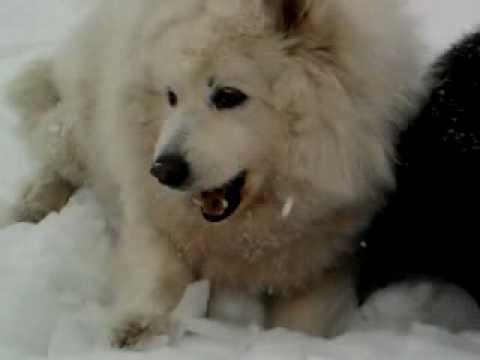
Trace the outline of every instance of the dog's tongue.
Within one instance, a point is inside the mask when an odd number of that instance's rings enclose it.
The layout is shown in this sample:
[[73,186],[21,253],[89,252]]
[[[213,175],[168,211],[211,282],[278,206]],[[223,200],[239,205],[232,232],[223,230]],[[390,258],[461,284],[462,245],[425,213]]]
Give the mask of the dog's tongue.
[[194,196],[193,201],[194,205],[198,206],[205,215],[215,217],[222,216],[225,212],[229,205],[228,201],[226,199],[226,191],[222,189],[216,190],[202,193],[198,195]]

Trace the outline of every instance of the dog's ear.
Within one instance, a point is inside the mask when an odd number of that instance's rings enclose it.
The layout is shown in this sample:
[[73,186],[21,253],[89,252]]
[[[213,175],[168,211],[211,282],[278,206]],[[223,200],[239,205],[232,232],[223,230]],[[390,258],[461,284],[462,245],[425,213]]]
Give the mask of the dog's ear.
[[262,0],[266,12],[272,20],[276,31],[283,33],[287,35],[293,33],[301,27],[307,21],[312,7],[312,3],[316,0]]

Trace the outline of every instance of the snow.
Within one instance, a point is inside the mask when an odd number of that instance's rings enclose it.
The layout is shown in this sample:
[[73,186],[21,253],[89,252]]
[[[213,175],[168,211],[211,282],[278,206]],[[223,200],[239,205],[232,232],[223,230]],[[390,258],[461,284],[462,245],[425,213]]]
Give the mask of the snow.
[[[84,359],[89,360],[236,359],[255,360],[406,359],[479,359],[480,353],[480,325],[480,311],[463,291],[450,286],[421,283],[399,285],[377,294],[360,310],[352,323],[350,333],[333,340],[314,338],[280,329],[264,332],[255,327],[237,327],[203,319],[208,296],[208,283],[193,284],[177,310],[178,336],[173,343],[159,337],[144,345],[141,351],[129,352],[109,349],[106,327],[111,291],[110,284],[111,234],[93,194],[87,190],[80,191],[60,214],[52,214],[39,225],[16,224],[7,226],[10,210],[26,183],[36,171],[37,165],[28,155],[18,135],[17,119],[3,100],[3,84],[29,60],[49,51],[88,8],[89,0],[1,0],[0,15],[0,172],[0,226],[0,276],[0,360],[67,360]],[[480,22],[480,3],[476,0],[408,0],[423,30],[429,58]]]
[[290,215],[292,211],[295,204],[295,199],[292,197],[288,197],[282,210],[282,218],[288,218]]

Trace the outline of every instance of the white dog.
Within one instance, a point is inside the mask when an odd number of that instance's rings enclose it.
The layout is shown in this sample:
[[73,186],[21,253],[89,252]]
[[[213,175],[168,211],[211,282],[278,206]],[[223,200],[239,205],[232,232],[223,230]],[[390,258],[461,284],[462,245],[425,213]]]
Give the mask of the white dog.
[[253,319],[244,314],[243,320],[256,321],[267,327],[284,326],[320,335],[332,335],[341,330],[342,321],[355,304],[352,255],[358,244],[357,236],[382,201],[385,190],[394,186],[391,166],[396,132],[402,127],[418,85],[419,72],[418,47],[409,22],[396,0],[112,0],[104,1],[52,59],[35,63],[11,84],[11,100],[25,120],[30,143],[45,165],[41,176],[29,188],[17,213],[19,220],[39,220],[50,211],[60,209],[74,189],[85,184],[93,186],[118,229],[114,342],[118,346],[132,345],[143,336],[156,331],[168,331],[168,315],[190,280],[208,278],[215,288],[210,310],[212,316],[226,317],[219,305],[224,294],[234,294],[265,308]]

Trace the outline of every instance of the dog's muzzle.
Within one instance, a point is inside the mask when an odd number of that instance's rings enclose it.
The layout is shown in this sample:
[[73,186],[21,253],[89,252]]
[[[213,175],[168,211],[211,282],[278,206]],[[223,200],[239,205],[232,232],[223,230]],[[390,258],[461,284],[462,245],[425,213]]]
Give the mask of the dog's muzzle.
[[[215,224],[228,218],[237,210],[241,203],[247,178],[247,172],[243,171],[222,186],[212,189],[198,192],[192,195],[192,203],[199,208],[204,219]],[[173,154],[167,154],[159,157],[151,168],[151,174],[162,184],[176,190],[185,190],[190,180],[191,174],[190,166],[181,155]]]

